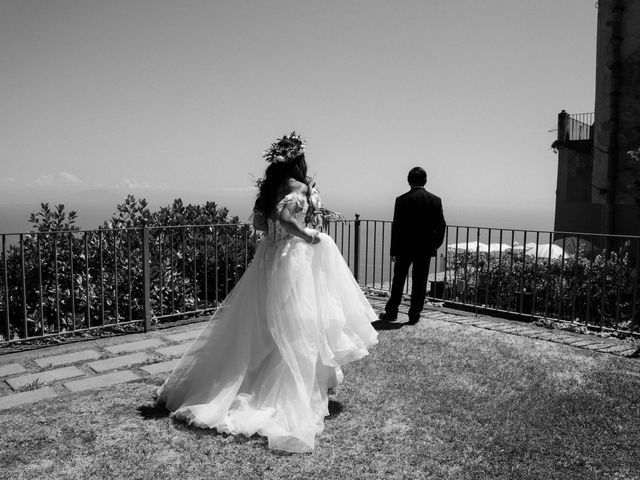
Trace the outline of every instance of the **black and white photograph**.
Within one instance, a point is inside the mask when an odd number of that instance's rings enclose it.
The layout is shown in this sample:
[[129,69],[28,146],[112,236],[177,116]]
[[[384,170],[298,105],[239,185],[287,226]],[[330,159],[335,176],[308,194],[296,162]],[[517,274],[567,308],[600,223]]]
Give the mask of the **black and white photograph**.
[[640,480],[640,0],[0,0],[0,480],[150,479],[329,480]]

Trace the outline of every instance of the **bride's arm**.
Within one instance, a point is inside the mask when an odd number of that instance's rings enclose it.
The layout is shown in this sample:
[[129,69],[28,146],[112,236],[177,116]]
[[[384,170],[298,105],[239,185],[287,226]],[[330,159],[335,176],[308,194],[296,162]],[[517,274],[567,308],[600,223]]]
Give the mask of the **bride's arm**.
[[279,220],[284,229],[291,234],[299,237],[309,243],[316,244],[320,242],[320,239],[317,234],[311,234],[301,226],[289,209],[289,208],[285,206],[280,213]]

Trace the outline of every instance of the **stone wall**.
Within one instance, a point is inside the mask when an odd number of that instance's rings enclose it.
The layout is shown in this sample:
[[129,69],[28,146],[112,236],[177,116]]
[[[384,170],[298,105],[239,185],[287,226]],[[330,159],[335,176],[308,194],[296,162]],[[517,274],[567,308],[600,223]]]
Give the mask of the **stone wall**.
[[[579,142],[567,142],[566,146],[559,147],[558,162],[558,173],[556,195],[558,202],[587,203],[591,203],[592,193],[592,161],[593,161],[591,149],[586,150],[581,148],[576,148],[573,144]],[[589,144],[590,147],[591,142],[583,142]]]
[[[618,113],[618,133],[617,180],[615,190],[615,234],[640,234],[640,221],[633,211],[638,209],[628,187],[640,173],[626,152],[640,146],[640,0],[599,0],[598,5],[598,30],[596,64],[596,88],[593,165],[593,185],[606,188],[609,167],[611,163],[609,156],[611,130],[616,125],[611,116],[611,105],[612,95],[618,95],[619,102]],[[615,5],[621,5],[620,40],[619,49],[620,53],[619,82],[617,93],[613,91],[612,65],[614,61],[615,38],[613,34],[615,30]],[[602,204],[606,203],[606,196],[601,195],[598,189],[592,188],[592,202]]]
[[604,211],[602,203],[592,203],[592,182],[593,158],[591,141],[570,141],[557,145],[558,151],[558,169],[556,193],[556,201],[554,231],[597,233],[601,232]]

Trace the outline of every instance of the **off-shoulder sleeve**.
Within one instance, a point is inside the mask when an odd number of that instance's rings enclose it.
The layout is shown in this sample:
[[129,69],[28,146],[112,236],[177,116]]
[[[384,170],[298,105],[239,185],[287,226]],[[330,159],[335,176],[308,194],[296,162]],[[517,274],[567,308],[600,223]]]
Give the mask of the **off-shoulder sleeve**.
[[306,200],[306,196],[304,193],[295,191],[297,192],[292,192],[284,196],[278,203],[275,208],[275,213],[279,215],[285,208],[289,208],[291,212],[294,213],[302,209]]

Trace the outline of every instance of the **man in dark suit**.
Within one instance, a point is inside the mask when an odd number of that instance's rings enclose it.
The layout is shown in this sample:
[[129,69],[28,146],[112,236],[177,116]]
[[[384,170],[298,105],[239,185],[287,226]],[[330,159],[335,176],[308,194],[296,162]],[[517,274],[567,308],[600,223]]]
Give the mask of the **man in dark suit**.
[[384,312],[380,316],[381,320],[392,321],[397,319],[398,307],[402,298],[402,294],[409,268],[413,263],[411,298],[409,313],[409,324],[417,324],[424,306],[427,278],[431,257],[436,255],[436,250],[443,242],[446,225],[443,212],[441,199],[424,188],[428,177],[425,170],[416,166],[409,171],[408,182],[411,187],[410,191],[396,198],[391,235],[390,255],[395,264],[391,293]]

